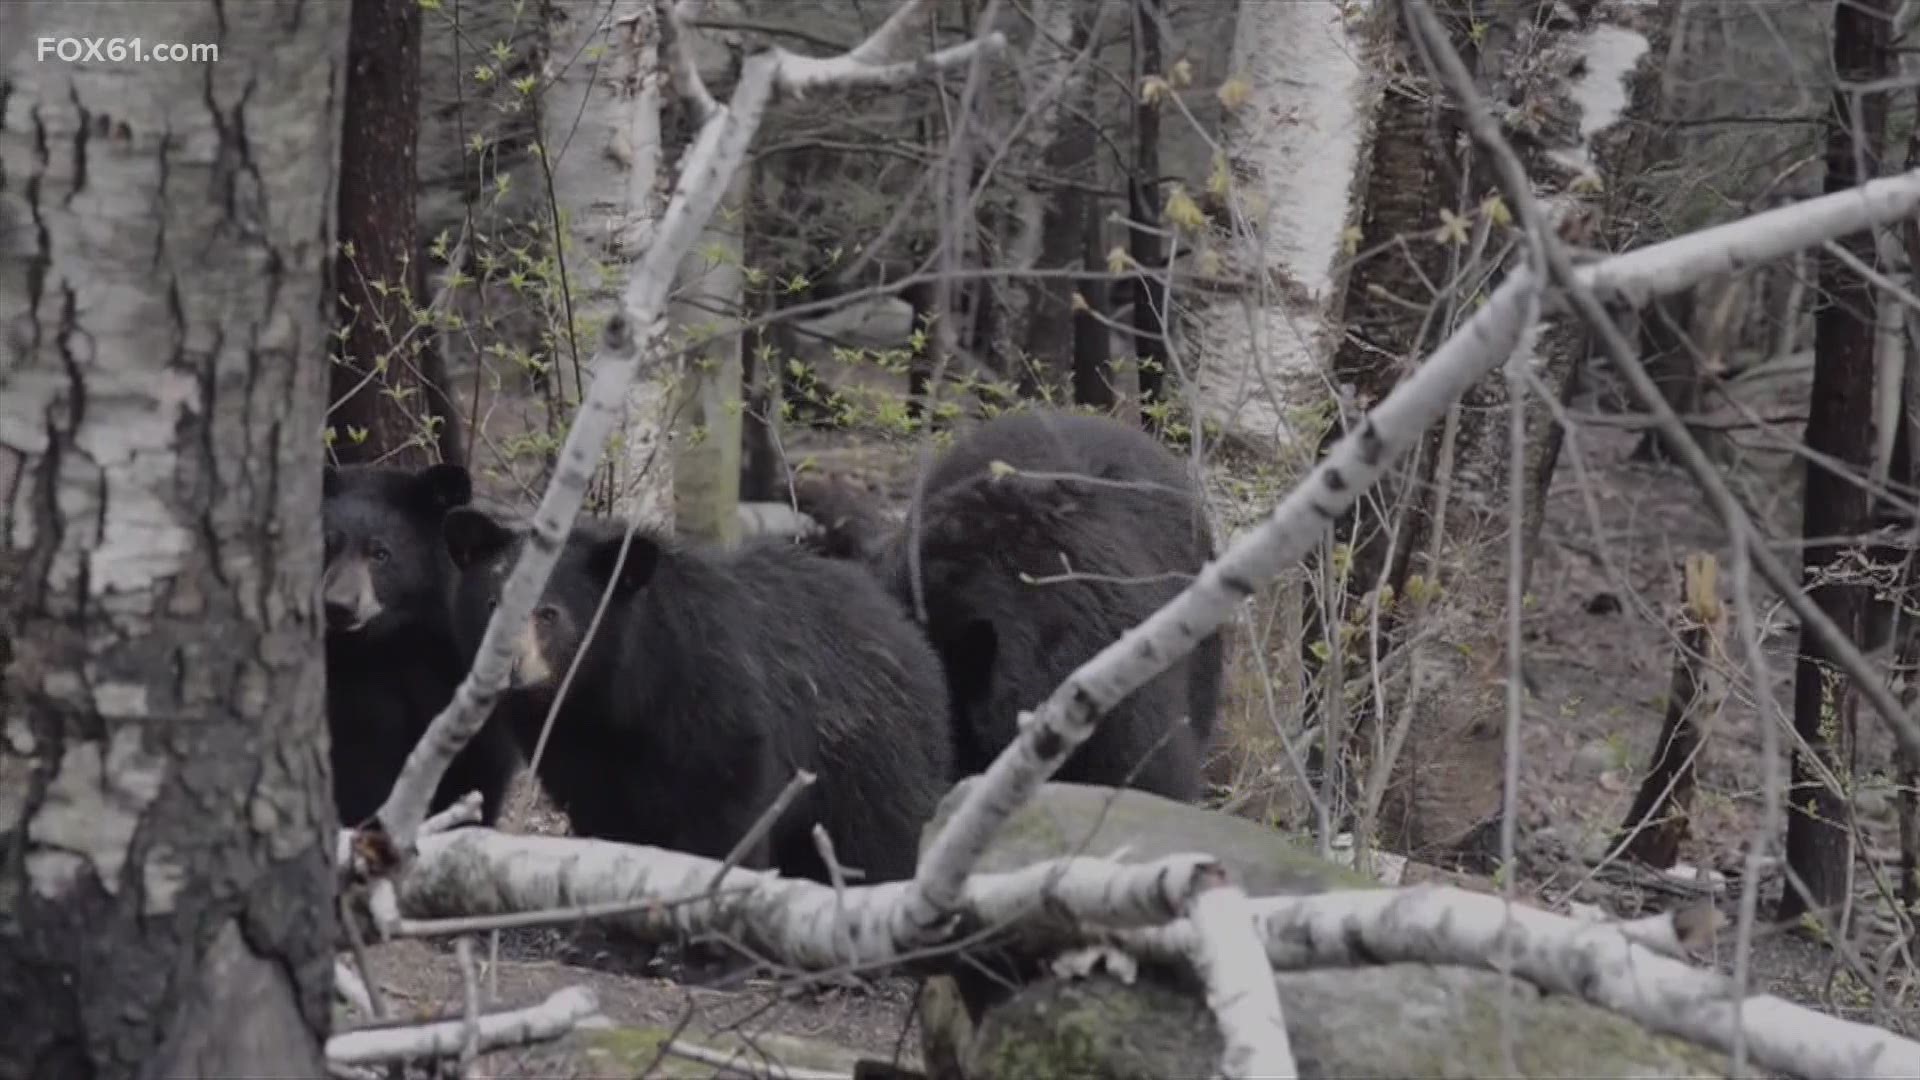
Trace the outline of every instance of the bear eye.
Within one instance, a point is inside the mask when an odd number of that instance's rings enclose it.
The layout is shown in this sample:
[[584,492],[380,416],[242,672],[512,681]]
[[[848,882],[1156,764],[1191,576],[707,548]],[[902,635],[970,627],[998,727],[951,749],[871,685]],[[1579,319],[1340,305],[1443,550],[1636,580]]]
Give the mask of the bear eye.
[[390,557],[390,551],[385,545],[379,544],[375,544],[370,548],[369,555],[370,559],[376,563],[384,563],[388,561]]
[[534,618],[537,623],[544,626],[549,626],[555,621],[556,613],[554,609],[550,607],[542,607],[534,612]]

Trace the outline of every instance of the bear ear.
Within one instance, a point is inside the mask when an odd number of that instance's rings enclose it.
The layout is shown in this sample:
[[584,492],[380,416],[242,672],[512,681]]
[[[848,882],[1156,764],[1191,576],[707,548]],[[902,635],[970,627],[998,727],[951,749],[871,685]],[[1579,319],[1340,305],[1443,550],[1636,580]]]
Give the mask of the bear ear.
[[464,506],[471,502],[472,488],[470,473],[462,466],[437,463],[422,470],[414,476],[414,491],[422,506],[433,511],[445,511]]
[[513,532],[484,511],[471,507],[458,507],[448,513],[442,525],[443,536],[448,553],[457,568],[464,570],[498,553],[510,544],[514,538]]
[[603,583],[612,579],[617,565],[619,572],[615,587],[618,594],[630,594],[643,588],[651,581],[657,568],[661,551],[658,542],[636,531],[628,544],[624,563],[620,559],[623,537],[615,535],[595,541],[587,556],[588,569],[595,579]]
[[343,486],[344,478],[340,470],[330,464],[323,467],[323,498],[333,497],[339,494]]
[[[1053,478],[1033,478],[1019,475],[981,476],[933,495],[921,509],[919,531],[926,550],[971,551],[988,542],[1003,546],[1018,546],[1031,537],[1048,535],[1064,523],[1074,506],[1062,496],[1063,489]],[[910,535],[914,528],[911,514],[906,528]]]

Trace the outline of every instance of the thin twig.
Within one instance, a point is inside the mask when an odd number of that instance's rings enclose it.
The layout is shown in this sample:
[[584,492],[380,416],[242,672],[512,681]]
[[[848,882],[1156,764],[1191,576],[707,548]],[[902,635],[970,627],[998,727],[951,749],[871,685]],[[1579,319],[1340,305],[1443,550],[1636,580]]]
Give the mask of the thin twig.
[[817,780],[816,773],[800,768],[729,852],[709,885],[709,896],[717,892],[726,876],[764,840],[778,821],[800,795]]
[[457,961],[462,975],[464,1006],[464,1038],[459,1057],[460,1075],[465,1076],[480,1051],[480,1004],[479,981],[470,936],[461,936],[455,943]]

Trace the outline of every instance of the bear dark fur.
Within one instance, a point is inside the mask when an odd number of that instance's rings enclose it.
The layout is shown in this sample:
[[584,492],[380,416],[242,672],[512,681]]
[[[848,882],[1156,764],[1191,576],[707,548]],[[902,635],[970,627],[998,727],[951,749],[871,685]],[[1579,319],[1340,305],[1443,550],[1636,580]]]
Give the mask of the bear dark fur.
[[[452,637],[451,606],[454,571],[441,535],[446,511],[470,502],[471,484],[466,469],[439,465],[418,471],[368,466],[327,468],[323,504],[326,562],[323,580],[328,713],[335,804],[343,825],[357,825],[377,812],[417,740],[448,701],[468,669]],[[483,793],[485,822],[496,821],[519,758],[505,725],[491,723],[453,760],[431,803],[436,811],[473,789]]]
[[[956,742],[955,763],[960,776],[982,771],[1015,736],[1018,713],[1042,703],[1074,670],[1173,598],[1213,555],[1212,538],[1197,491],[1182,461],[1144,432],[1106,417],[1039,410],[1002,415],[968,432],[929,468],[919,495],[920,506],[878,559],[878,572],[905,608],[921,620],[947,672]],[[1117,705],[1057,772],[1058,780],[1137,788],[1188,801],[1200,794],[1202,758],[1219,703],[1224,655],[1218,634]],[[917,577],[910,557],[916,530],[919,538]],[[1071,572],[1100,579],[1055,580]],[[995,461],[1015,470],[994,472]]]
[[[724,554],[684,549],[637,531],[616,573],[625,528],[604,523],[578,526],[568,540],[533,619],[518,640],[505,707],[523,751],[532,756],[549,705],[610,582],[614,590],[535,769],[546,791],[569,816],[574,833],[721,858],[728,854],[801,767],[818,777],[743,864],[827,881],[810,832],[816,820],[826,827],[841,865],[860,869],[868,881],[905,878],[914,871],[918,834],[947,788],[951,744],[940,661],[875,580],[859,567],[818,557],[782,540],[759,540]],[[455,619],[467,648],[474,648],[525,535],[470,507],[448,515],[447,546],[461,570]]]

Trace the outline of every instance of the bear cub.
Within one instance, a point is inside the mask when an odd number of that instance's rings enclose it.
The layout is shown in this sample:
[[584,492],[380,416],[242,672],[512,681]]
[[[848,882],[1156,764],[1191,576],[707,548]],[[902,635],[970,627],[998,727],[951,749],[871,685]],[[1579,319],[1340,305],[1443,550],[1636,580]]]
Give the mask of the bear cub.
[[[1049,410],[1006,413],[969,431],[927,469],[918,507],[876,560],[878,573],[906,610],[916,614],[942,660],[950,690],[958,774],[981,773],[1015,736],[1019,711],[1039,706],[1074,670],[1174,597],[1215,553],[1201,498],[1182,461],[1144,431],[1106,417]],[[1132,787],[1186,801],[1200,795],[1202,759],[1218,709],[1224,654],[1218,633],[1117,705],[1056,773],[1061,781]]]
[[[752,541],[726,553],[688,549],[612,523],[578,525],[567,540],[534,617],[517,639],[504,710],[523,751],[531,758],[556,691],[572,665],[604,594],[611,594],[556,718],[535,772],[578,834],[724,859],[801,767],[818,777],[741,864],[826,881],[829,873],[811,838],[816,820],[826,828],[839,863],[876,882],[912,876],[920,831],[946,790],[951,739],[946,722],[946,692],[938,659],[873,578],[856,566],[811,555],[783,541]],[[455,619],[465,649],[474,651],[527,534],[475,508],[462,508],[445,520],[446,548],[460,570]]]
[[[377,812],[415,744],[450,698],[468,669],[454,641],[451,614],[454,569],[441,536],[445,513],[471,501],[471,480],[465,468],[437,464],[418,471],[372,466],[327,467],[323,485],[325,658],[334,799],[341,823],[352,827]],[[431,803],[436,812],[473,789],[483,793],[485,823],[495,823],[520,760],[510,734],[501,724],[490,722],[452,762]]]

